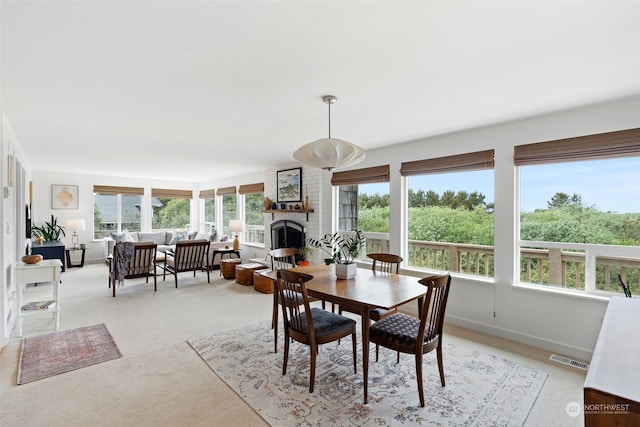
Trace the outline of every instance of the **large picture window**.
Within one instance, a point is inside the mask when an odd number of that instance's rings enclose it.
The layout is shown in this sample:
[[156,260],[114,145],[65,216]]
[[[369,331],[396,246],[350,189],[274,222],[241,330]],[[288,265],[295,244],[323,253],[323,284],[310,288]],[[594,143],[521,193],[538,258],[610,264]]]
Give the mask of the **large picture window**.
[[237,203],[236,186],[220,188],[216,191],[216,195],[220,197],[220,199],[222,210],[222,222],[221,227],[223,236],[230,236],[229,227],[229,220],[238,219],[237,212]]
[[144,189],[136,187],[124,187],[102,186],[95,185],[94,188],[94,239],[100,239],[105,237],[109,237],[111,232],[119,232],[124,230],[133,231],[141,231],[141,205]]
[[514,161],[519,168],[520,196],[520,282],[598,293],[623,293],[622,282],[630,287],[633,294],[638,294],[640,230],[640,188],[637,184],[640,180],[640,131],[631,130],[520,146],[515,147]]
[[188,229],[190,225],[190,201],[193,196],[191,190],[152,189],[152,229],[155,231],[163,230]]
[[251,244],[264,245],[264,216],[262,212],[264,208],[264,183],[258,183],[239,186],[238,192],[244,199],[244,221],[245,229],[242,242]]
[[407,262],[410,267],[456,272],[478,276],[493,277],[494,271],[494,230],[493,199],[494,190],[493,149],[480,152],[402,163],[401,174],[407,178],[408,221],[407,226]]

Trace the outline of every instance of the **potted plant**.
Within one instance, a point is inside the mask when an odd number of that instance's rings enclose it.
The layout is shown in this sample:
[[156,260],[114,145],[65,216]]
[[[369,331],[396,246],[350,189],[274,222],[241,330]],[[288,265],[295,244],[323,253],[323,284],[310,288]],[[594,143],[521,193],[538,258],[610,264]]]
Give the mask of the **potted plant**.
[[355,234],[351,234],[345,237],[344,235],[338,232],[331,234],[327,233],[320,239],[315,239],[309,238],[309,243],[313,248],[317,248],[322,250],[330,256],[324,259],[325,265],[336,264],[336,276],[341,279],[348,279],[354,277],[356,272],[356,267],[355,260],[359,253],[363,248],[366,241],[365,237],[360,230],[356,230]]
[[303,266],[308,266],[309,262],[307,258],[311,253],[312,252],[312,248],[306,245],[303,246],[299,248],[298,248],[300,259],[299,265],[302,267]]
[[32,227],[32,231],[34,236],[42,238],[45,241],[54,241],[59,240],[60,236],[66,236],[65,232],[62,226],[58,225],[57,220],[52,214],[50,222],[46,222],[41,226],[36,226]]

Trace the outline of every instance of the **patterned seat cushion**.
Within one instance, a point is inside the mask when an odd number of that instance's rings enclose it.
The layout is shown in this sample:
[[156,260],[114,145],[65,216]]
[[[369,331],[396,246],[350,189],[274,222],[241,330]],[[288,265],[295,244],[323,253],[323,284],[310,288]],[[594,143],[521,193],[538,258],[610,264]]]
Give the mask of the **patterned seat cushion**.
[[[346,328],[355,325],[357,321],[319,308],[314,307],[310,309],[315,329],[316,337],[321,337]],[[307,333],[308,328],[304,312],[299,315],[302,317],[303,332]]]
[[415,345],[420,324],[420,320],[416,318],[400,313],[399,313],[383,319],[373,324],[370,328],[370,338],[372,341],[376,338],[386,341],[390,341],[405,345]]

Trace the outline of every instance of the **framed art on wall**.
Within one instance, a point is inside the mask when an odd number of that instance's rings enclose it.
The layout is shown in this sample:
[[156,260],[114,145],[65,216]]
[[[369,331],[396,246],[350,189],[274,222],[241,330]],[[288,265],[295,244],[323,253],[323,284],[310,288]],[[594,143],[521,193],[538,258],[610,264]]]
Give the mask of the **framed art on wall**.
[[57,185],[53,184],[52,187],[52,209],[79,209],[78,198],[78,185]]
[[294,168],[285,170],[277,171],[277,199],[278,203],[295,202],[301,202],[302,200],[301,192],[302,184],[302,167]]

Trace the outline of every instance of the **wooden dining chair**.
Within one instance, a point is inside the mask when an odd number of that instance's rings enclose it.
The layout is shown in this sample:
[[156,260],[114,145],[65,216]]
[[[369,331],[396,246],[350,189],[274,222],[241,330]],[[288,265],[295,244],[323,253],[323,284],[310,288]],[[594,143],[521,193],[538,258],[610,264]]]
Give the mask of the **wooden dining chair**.
[[310,346],[310,380],[309,393],[313,392],[314,388],[316,361],[319,345],[338,340],[349,335],[352,335],[354,374],[357,370],[356,327],[356,321],[341,315],[316,307],[311,308],[305,284],[314,277],[307,274],[284,269],[280,269],[277,274],[278,282],[277,286],[280,298],[280,303],[282,307],[284,326],[284,350],[283,375],[286,375],[288,360],[290,339]]
[[210,274],[207,254],[208,254],[210,243],[208,239],[200,239],[196,240],[181,240],[176,243],[175,251],[167,251],[165,257],[164,264],[162,265],[164,282],[167,273],[174,275],[175,287],[178,288],[178,273],[192,271],[195,278],[197,271],[206,271],[207,277],[207,282],[210,283]]
[[[271,268],[273,272],[284,268],[286,269],[295,267],[295,257],[298,253],[298,248],[279,248],[270,251],[268,255],[271,260]],[[274,352],[277,353],[278,323],[278,308],[279,294],[276,283],[276,287],[273,294],[272,321],[272,328],[274,331]]]
[[[400,265],[403,260],[401,256],[389,253],[371,253],[366,255],[373,260],[372,266],[372,270],[382,273],[393,274],[399,274],[399,269]],[[376,321],[397,313],[397,308],[389,309],[375,308],[370,311],[369,315],[371,320]],[[359,313],[358,308],[346,304],[340,306],[339,313],[342,314],[342,310],[358,314]]]
[[112,296],[115,297],[116,293],[117,282],[121,282],[125,279],[140,278],[145,277],[148,284],[149,277],[153,277],[154,283],[154,291],[157,291],[156,262],[156,258],[157,244],[149,242],[115,242],[113,253],[107,257],[109,270],[109,288],[112,288]]
[[400,313],[389,316],[371,325],[369,329],[370,342],[376,343],[376,361],[378,361],[378,348],[382,346],[396,351],[398,364],[400,352],[415,355],[416,373],[421,408],[425,406],[424,401],[423,378],[422,368],[423,364],[423,355],[436,349],[441,385],[445,387],[445,381],[442,354],[442,334],[451,278],[449,273],[442,274],[423,278],[418,282],[428,287],[425,297],[420,299],[421,305],[419,318],[414,317]]

